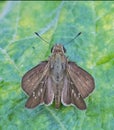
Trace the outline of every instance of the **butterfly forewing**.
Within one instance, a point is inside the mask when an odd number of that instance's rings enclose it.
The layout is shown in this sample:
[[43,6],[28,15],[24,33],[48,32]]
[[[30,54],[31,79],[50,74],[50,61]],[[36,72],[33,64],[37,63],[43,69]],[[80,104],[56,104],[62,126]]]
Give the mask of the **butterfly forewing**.
[[78,90],[83,98],[87,97],[94,89],[95,84],[94,83],[93,77],[87,72],[78,66],[73,62],[69,62],[68,65],[68,72],[71,78],[73,83],[74,83],[75,86]]
[[48,69],[48,63],[49,62],[45,61],[43,62],[42,62],[38,65],[34,67],[34,68],[30,70],[26,73],[25,74],[22,79],[22,87],[25,92],[30,96],[31,95],[33,91],[37,86],[40,82],[43,77],[46,73]]

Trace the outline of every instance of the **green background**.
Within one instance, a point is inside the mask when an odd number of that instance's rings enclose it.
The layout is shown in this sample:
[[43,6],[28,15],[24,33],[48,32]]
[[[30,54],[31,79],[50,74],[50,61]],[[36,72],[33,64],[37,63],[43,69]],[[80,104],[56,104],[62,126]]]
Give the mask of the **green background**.
[[[25,2],[11,1],[2,2],[0,4],[0,130],[69,130],[110,130],[114,129],[114,2],[109,1],[105,2],[100,1],[92,2],[93,1],[84,2],[80,1],[70,2],[63,2],[59,1],[55,2],[37,2],[35,1],[31,2],[23,1]],[[53,104],[47,107],[48,106],[43,105],[31,110],[24,107],[26,101],[28,97],[23,91],[21,87],[21,80],[23,75],[30,69],[41,62],[48,59],[51,54],[50,49],[56,43],[60,43],[64,45],[67,50],[67,55],[71,61],[73,61],[86,70],[94,77],[95,81],[95,90],[89,97],[85,99],[87,106],[87,110],[81,111],[76,108],[72,106],[66,107],[62,105],[59,110],[56,110]],[[50,42],[49,44],[45,43],[34,34],[35,30],[45,39]],[[70,44],[65,44],[70,40],[79,32],[82,32],[82,34]]]

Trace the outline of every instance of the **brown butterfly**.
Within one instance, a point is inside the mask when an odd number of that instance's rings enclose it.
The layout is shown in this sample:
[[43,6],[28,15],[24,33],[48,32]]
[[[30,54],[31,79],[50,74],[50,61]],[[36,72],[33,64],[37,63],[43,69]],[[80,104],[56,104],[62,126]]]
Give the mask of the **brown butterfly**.
[[56,44],[52,49],[52,54],[49,58],[48,61],[44,61],[32,69],[30,70],[23,76],[22,81],[22,86],[23,90],[27,93],[29,97],[27,101],[25,106],[28,108],[33,108],[37,106],[38,105],[44,104],[49,105],[53,103],[54,100],[55,102],[55,107],[58,108],[59,108],[61,103],[66,106],[71,105],[77,106],[80,110],[82,110],[86,109],[86,105],[84,99],[85,98],[94,90],[94,86],[95,86],[93,77],[87,72],[77,65],[76,63],[69,61],[68,60],[64,53],[66,52],[65,48],[60,44]]

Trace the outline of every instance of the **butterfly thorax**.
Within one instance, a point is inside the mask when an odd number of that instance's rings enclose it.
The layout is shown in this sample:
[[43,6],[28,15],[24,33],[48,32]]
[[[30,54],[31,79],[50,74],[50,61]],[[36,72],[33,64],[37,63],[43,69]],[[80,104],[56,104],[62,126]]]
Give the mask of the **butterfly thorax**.
[[62,55],[58,53],[53,55],[52,56],[50,62],[51,75],[54,82],[58,84],[59,84],[61,80],[63,80],[65,72],[66,72],[66,60],[64,56],[65,55]]

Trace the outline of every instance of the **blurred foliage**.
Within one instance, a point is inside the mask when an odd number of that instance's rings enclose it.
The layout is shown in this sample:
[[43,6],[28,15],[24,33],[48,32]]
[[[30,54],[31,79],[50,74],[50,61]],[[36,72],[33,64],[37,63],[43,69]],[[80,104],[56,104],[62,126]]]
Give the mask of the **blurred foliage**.
[[[59,1],[44,1],[40,2],[34,1],[2,1],[0,4],[0,130],[51,130],[98,130],[110,130],[114,129],[114,60],[114,2],[108,1],[95,1],[97,2],[89,1],[84,2],[82,1],[78,2],[78,1],[71,2]],[[21,80],[24,73],[42,61],[46,60],[51,55],[50,50],[55,43],[60,43],[64,45],[67,50],[67,55],[71,61],[75,61],[79,65],[92,74],[95,80],[96,87],[92,95],[85,100],[88,107],[86,111],[81,111],[76,108],[72,106],[66,107],[62,105],[60,109],[58,110],[55,109],[54,105],[48,106],[43,105],[31,110],[26,109],[24,105],[27,99],[27,95],[22,91],[21,86]],[[45,39],[51,43],[49,44],[45,43],[34,34],[35,30]],[[70,44],[65,44],[81,31],[83,33]]]

